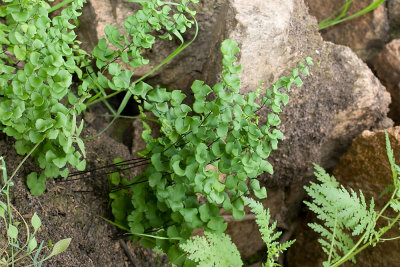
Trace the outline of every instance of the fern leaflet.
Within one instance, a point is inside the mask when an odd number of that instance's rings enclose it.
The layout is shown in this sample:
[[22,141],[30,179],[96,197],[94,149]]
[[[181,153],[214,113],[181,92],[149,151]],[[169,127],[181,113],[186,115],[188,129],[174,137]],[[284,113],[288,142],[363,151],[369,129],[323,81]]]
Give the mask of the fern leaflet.
[[[362,243],[370,242],[379,234],[374,230],[378,214],[374,211],[374,198],[371,199],[369,207],[366,203],[365,198],[361,191],[357,194],[354,190],[350,189],[349,191],[339,184],[334,177],[327,174],[323,168],[314,164],[316,171],[315,175],[322,184],[318,184],[311,182],[310,186],[304,188],[314,201],[305,203],[310,209],[317,214],[317,218],[323,222],[323,225],[316,223],[310,223],[309,225],[312,229],[320,234],[322,238],[318,240],[322,245],[323,250],[329,257],[328,261],[323,263],[326,266],[337,261],[355,246],[352,236],[358,236],[362,234]],[[356,262],[353,256],[352,261]]]
[[265,210],[262,204],[258,202],[253,199],[247,197],[243,197],[245,204],[249,206],[251,210],[256,216],[256,223],[260,228],[259,230],[265,243],[267,247],[267,261],[264,266],[266,267],[281,266],[275,262],[281,253],[282,253],[293,244],[296,240],[292,240],[281,244],[276,240],[281,236],[282,232],[276,231],[277,222],[276,221],[270,225],[270,214],[269,209]]
[[243,265],[240,255],[235,244],[231,241],[230,237],[223,233],[219,234],[205,231],[205,236],[196,236],[184,243],[179,246],[188,254],[188,258],[193,261],[197,263],[199,267],[227,267],[229,266],[234,267]]

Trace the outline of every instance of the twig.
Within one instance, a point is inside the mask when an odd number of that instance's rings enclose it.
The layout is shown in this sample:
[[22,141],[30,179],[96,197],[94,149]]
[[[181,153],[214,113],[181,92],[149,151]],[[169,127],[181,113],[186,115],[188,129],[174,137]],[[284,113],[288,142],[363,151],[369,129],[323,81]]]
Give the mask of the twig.
[[131,252],[127,245],[123,239],[120,239],[119,241],[126,254],[133,265],[135,267],[139,267],[139,265],[134,257]]

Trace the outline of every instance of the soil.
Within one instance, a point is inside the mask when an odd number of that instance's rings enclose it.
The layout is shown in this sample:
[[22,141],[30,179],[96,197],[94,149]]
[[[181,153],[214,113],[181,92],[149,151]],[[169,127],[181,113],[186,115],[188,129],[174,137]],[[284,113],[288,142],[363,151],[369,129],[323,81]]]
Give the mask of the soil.
[[[32,171],[39,169],[32,159],[28,159],[14,179],[15,186],[11,187],[12,195],[12,203],[26,220],[30,220],[35,211],[43,222],[37,237],[38,242],[42,240],[48,245],[49,239],[54,244],[61,239],[71,237],[72,241],[70,247],[63,253],[58,255],[46,262],[43,266],[113,266],[118,267],[135,266],[128,257],[126,250],[122,248],[123,243],[127,244],[128,250],[136,261],[138,266],[165,266],[167,261],[165,257],[160,257],[154,254],[151,250],[142,248],[139,244],[132,244],[125,235],[114,226],[105,221],[102,217],[113,220],[110,213],[108,196],[109,186],[106,175],[94,175],[88,178],[70,182],[57,181],[52,179],[48,180],[46,192],[38,197],[32,196],[26,186],[26,176]],[[115,157],[120,157],[126,159],[130,157],[130,153],[126,147],[103,134],[102,136],[86,143],[88,170],[112,162]],[[4,156],[9,174],[12,172],[23,158],[15,153],[13,138],[0,134],[0,154]],[[92,135],[97,132],[92,128],[83,133],[83,138]]]

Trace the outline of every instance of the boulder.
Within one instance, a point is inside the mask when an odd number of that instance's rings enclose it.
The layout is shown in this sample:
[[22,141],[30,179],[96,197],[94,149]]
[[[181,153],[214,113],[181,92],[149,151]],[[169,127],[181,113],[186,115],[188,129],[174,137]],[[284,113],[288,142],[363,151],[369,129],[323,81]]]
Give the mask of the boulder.
[[396,39],[385,45],[383,50],[379,53],[373,63],[374,68],[379,78],[385,86],[390,93],[392,98],[392,103],[390,107],[390,111],[389,115],[398,125],[400,122],[400,39]]
[[[274,151],[270,159],[275,168],[275,174],[262,176],[265,182],[281,186],[287,186],[294,182],[300,181],[312,173],[312,162],[317,162],[328,168],[333,168],[341,154],[345,152],[352,139],[366,129],[391,126],[391,122],[386,116],[390,99],[389,95],[367,66],[349,48],[323,41],[317,30],[315,19],[309,15],[303,2],[296,0],[281,1],[277,4],[260,0],[245,4],[244,0],[230,0],[236,22],[233,27],[228,28],[225,36],[237,41],[241,49],[239,62],[243,67],[243,71],[240,75],[242,92],[246,94],[258,87],[260,81],[267,85],[275,81],[281,76],[286,74],[307,56],[312,56],[316,65],[310,68],[311,76],[304,79],[305,83],[301,88],[292,87],[289,103],[280,115],[282,122],[280,127],[286,138],[280,143],[279,151]],[[265,119],[268,109],[260,119]]]
[[[278,220],[279,227],[289,232],[293,231],[293,223],[298,215],[301,202],[304,196],[302,185],[310,180],[313,172],[312,163],[316,162],[327,168],[331,169],[335,167],[339,158],[351,144],[352,139],[365,129],[384,128],[392,125],[391,120],[386,117],[390,100],[390,96],[371,71],[349,48],[323,41],[318,32],[316,20],[309,15],[303,1],[291,0],[276,2],[256,0],[250,2],[242,0],[231,0],[227,17],[236,19],[230,22],[224,35],[238,42],[241,49],[239,62],[243,67],[243,71],[240,75],[242,92],[247,93],[258,87],[260,81],[268,85],[287,73],[308,55],[314,59],[315,66],[310,69],[311,77],[306,77],[304,87],[291,89],[289,103],[280,115],[282,122],[280,129],[285,134],[285,140],[279,144],[279,151],[274,151],[269,159],[274,167],[274,175],[265,174],[260,178],[269,189],[269,198],[264,202],[265,206],[273,208],[274,219]],[[236,222],[236,226],[229,227],[228,231],[236,242],[243,244],[255,243],[254,235],[259,235],[256,230],[251,234],[244,235],[233,228],[240,227]],[[262,243],[253,246],[253,252],[262,249]],[[268,110],[259,118],[264,121]],[[241,253],[249,249],[249,247],[241,249]],[[219,58],[216,54],[211,58]]]
[[400,36],[400,0],[389,0],[387,4],[388,6],[388,14],[391,31],[393,35],[397,38],[399,38]]
[[[389,196],[380,197],[380,194],[393,180],[386,153],[384,131],[376,131],[374,132],[366,130],[354,140],[349,150],[340,160],[333,173],[337,180],[346,187],[350,187],[357,191],[362,190],[367,202],[373,197],[376,205],[375,211],[381,209],[389,198]],[[297,241],[289,251],[288,256],[288,266],[320,266],[321,262],[326,259],[326,255],[323,254],[321,249],[314,249],[320,245],[317,241],[318,235],[311,230],[305,223],[315,219],[313,215],[308,214],[297,229],[294,237]],[[380,243],[375,247],[370,247],[360,253],[356,258],[357,262],[357,266],[397,266],[399,257],[400,243],[396,240]],[[400,159],[400,127],[397,127],[388,129],[389,137],[394,152],[395,158]],[[400,235],[400,230],[393,229],[383,237],[391,237]],[[342,266],[355,266],[351,263],[347,263]],[[381,227],[385,224],[381,221],[378,225]]]
[[[349,46],[360,58],[367,62],[369,62],[382,48],[389,37],[389,22],[387,12],[387,10],[383,4],[373,11],[351,20],[336,25],[323,30],[321,34],[325,40],[338,44]],[[319,22],[331,15],[347,1],[343,0],[339,1],[321,0],[305,0],[310,10],[310,13],[316,17]],[[370,5],[372,1],[368,0],[359,0],[357,1],[353,1],[348,11],[348,15],[353,14],[361,10]]]

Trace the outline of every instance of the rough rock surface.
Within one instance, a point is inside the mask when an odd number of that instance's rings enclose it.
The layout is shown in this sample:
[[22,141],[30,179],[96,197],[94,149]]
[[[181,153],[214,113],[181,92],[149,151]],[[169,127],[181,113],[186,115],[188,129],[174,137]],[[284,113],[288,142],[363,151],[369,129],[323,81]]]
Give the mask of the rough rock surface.
[[[315,20],[308,14],[302,1],[282,1],[278,3],[267,1],[256,1],[232,0],[226,16],[235,20],[229,22],[225,36],[237,41],[241,49],[239,62],[243,67],[243,72],[240,76],[242,80],[242,92],[246,93],[255,89],[260,81],[269,84],[275,81],[279,76],[284,75],[300,61],[310,55],[316,64],[311,69],[311,77],[305,79],[305,85],[300,88],[293,88],[290,94],[291,99],[281,115],[282,123],[280,128],[285,135],[285,140],[281,143],[278,151],[273,152],[270,161],[276,170],[273,176],[265,175],[261,178],[271,191],[265,205],[274,208],[274,218],[279,220],[279,226],[289,231],[293,230],[292,221],[298,214],[298,209],[304,193],[299,187],[312,176],[312,162],[316,162],[327,168],[333,168],[341,154],[345,152],[352,139],[365,129],[381,128],[390,126],[391,122],[386,116],[391,97],[365,64],[348,48],[323,41],[318,33]],[[256,230],[253,234],[242,235],[240,223],[236,223],[228,228],[233,240],[240,241],[241,252],[247,255],[248,247],[242,244],[252,244],[253,252],[263,249],[263,242],[255,242],[253,236],[258,234]],[[212,55],[213,59],[219,55]]]
[[[348,152],[341,158],[337,167],[333,173],[337,180],[346,187],[351,187],[357,191],[361,189],[368,202],[371,197],[374,197],[377,211],[383,206],[390,196],[378,197],[384,188],[392,183],[392,177],[386,153],[384,131],[364,131],[361,135],[355,138]],[[306,225],[307,221],[315,220],[314,216],[308,214],[302,224],[297,228],[295,237],[297,241],[290,250],[288,254],[288,266],[317,266],[327,258],[323,254],[321,249],[315,250],[319,245],[317,241],[318,236]],[[369,248],[362,252],[356,257],[357,261],[357,266],[398,266],[400,243],[397,239],[378,244],[375,248]],[[391,145],[394,150],[395,158],[400,159],[400,127],[396,127],[388,130]],[[399,236],[400,231],[395,229],[384,235],[387,237]],[[381,227],[385,224],[382,222],[377,224]],[[355,266],[350,263],[343,266]]]
[[337,159],[350,144],[352,139],[365,129],[390,125],[391,121],[386,118],[390,96],[366,65],[348,48],[323,41],[317,31],[315,19],[309,16],[302,1],[283,1],[278,4],[262,1],[254,1],[247,3],[243,0],[232,0],[231,4],[238,24],[228,30],[227,36],[237,41],[242,49],[239,62],[245,70],[240,75],[242,82],[242,92],[246,93],[255,89],[260,81],[269,84],[276,80],[279,76],[286,74],[300,61],[310,55],[316,64],[310,68],[311,76],[306,78],[304,87],[291,89],[289,103],[281,114],[282,124],[279,128],[285,133],[285,140],[280,145],[280,149],[272,154],[272,159],[275,170],[274,176],[265,179],[280,185],[288,185],[293,182],[301,181],[306,174],[310,172],[312,161],[317,162],[328,168],[334,167]]
[[388,4],[388,13],[391,30],[392,34],[398,38],[400,37],[400,0],[389,0],[387,6]]
[[[166,85],[170,87],[184,89],[190,87],[191,83],[194,79],[199,79],[208,80],[204,68],[213,68],[206,64],[213,64],[209,59],[210,50],[215,49],[216,44],[222,36],[222,32],[226,25],[224,15],[228,6],[226,0],[202,0],[195,6],[198,13],[196,16],[199,24],[199,34],[196,42],[182,52],[160,70],[151,75],[150,83]],[[88,0],[83,11],[85,15],[80,27],[77,31],[80,38],[83,42],[85,48],[91,51],[96,44],[98,40],[105,37],[104,28],[108,25],[113,25],[124,31],[123,22],[127,17],[137,11],[140,5],[135,3],[129,3],[124,0]],[[178,47],[179,41],[173,42],[163,41],[154,45],[153,49],[145,55],[150,60],[149,64],[135,70],[135,76],[140,77],[156,66]],[[189,30],[184,35],[185,42],[192,39],[195,30]]]
[[385,46],[383,50],[377,56],[373,63],[374,68],[378,76],[387,89],[391,93],[392,102],[390,106],[390,111],[389,116],[395,121],[397,125],[400,123],[400,39],[395,39]]
[[[322,31],[322,35],[325,40],[348,46],[361,58],[368,63],[384,45],[389,37],[389,24],[387,10],[384,5],[381,5],[373,11],[352,20],[335,25]],[[343,0],[338,1],[322,0],[305,0],[310,10],[310,13],[316,17],[319,22],[331,15],[347,1]],[[352,2],[347,14],[353,14],[363,9],[372,3],[368,0],[359,0]]]

